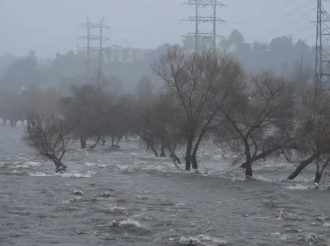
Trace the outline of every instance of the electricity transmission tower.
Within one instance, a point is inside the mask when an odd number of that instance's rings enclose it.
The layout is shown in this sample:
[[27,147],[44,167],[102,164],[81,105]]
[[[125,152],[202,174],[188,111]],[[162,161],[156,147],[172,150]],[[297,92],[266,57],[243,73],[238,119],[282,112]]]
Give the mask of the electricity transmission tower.
[[[216,49],[217,38],[223,38],[223,36],[217,34],[217,23],[224,23],[225,21],[217,17],[217,8],[226,6],[217,0],[189,0],[181,4],[193,6],[195,7],[195,15],[182,20],[196,23],[195,24],[195,32],[184,35],[184,37],[194,39],[195,45],[195,51],[198,51],[200,48],[200,41],[204,39],[212,39],[212,49]],[[213,27],[212,32],[200,32],[200,23],[206,23],[210,24],[211,23]],[[200,10],[207,7],[212,7],[212,16],[200,16]]]
[[[79,37],[80,39],[84,39],[87,40],[87,46],[80,49],[87,51],[86,52],[86,78],[89,79],[90,77],[90,68],[91,52],[94,51],[98,51],[99,53],[98,83],[99,83],[102,77],[103,59],[103,51],[104,53],[103,43],[104,41],[108,41],[110,39],[103,35],[103,31],[104,29],[108,29],[109,27],[103,24],[104,22],[104,15],[103,17],[99,23],[91,23],[89,20],[88,16],[86,16],[86,23],[84,23],[78,26],[86,28],[87,34]],[[91,32],[92,29],[99,29],[99,34],[97,35],[92,35]],[[95,47],[91,46],[92,41],[96,41],[94,40],[99,40],[99,45]]]
[[330,27],[329,23],[330,19],[330,16],[325,9],[322,0],[317,0],[317,10],[316,33],[316,49],[315,72],[315,80],[316,86],[320,86],[325,89],[330,89],[330,45],[329,47],[330,41]]

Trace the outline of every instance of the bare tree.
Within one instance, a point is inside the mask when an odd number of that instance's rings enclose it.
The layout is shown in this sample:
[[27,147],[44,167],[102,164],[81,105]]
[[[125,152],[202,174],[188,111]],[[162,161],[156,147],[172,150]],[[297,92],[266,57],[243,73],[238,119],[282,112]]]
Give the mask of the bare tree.
[[109,112],[109,106],[111,106],[110,98],[108,94],[104,91],[102,87],[89,84],[85,84],[81,86],[72,86],[73,95],[70,101],[69,106],[69,110],[67,110],[65,116],[67,120],[72,124],[76,126],[75,135],[80,139],[81,148],[85,148],[87,143],[87,138],[96,138],[96,142],[92,146],[92,148],[96,146],[101,137],[105,135],[105,124],[106,116]]
[[324,171],[330,162],[330,93],[320,87],[311,88],[304,94],[303,101],[304,113],[300,114],[299,121],[297,122],[299,125],[297,132],[298,138],[296,142],[296,149],[307,158],[301,162],[293,173],[287,178],[293,180],[302,170],[315,161],[316,169],[314,183],[319,184]]
[[141,138],[144,143],[146,144],[147,148],[152,150],[155,156],[158,157],[158,152],[156,149],[158,142],[158,140],[154,131],[155,130],[153,122],[153,118],[154,116],[153,111],[154,105],[156,101],[154,98],[149,98],[148,100],[142,101],[140,100],[138,104],[135,109],[134,118],[134,132],[137,136]]
[[243,145],[243,149],[238,150],[244,152],[245,160],[242,166],[246,169],[245,173],[247,177],[253,177],[252,163],[258,160],[276,152],[284,153],[285,149],[289,149],[292,139],[288,131],[290,126],[292,127],[292,120],[294,96],[294,86],[288,81],[281,77],[277,77],[269,72],[266,72],[256,76],[253,76],[250,80],[242,82],[236,89],[236,94],[231,103],[227,104],[217,104],[219,109],[226,119],[225,127],[233,134],[232,141],[232,148],[237,148],[237,142]]
[[55,172],[64,172],[67,170],[67,166],[62,163],[62,160],[65,154],[72,142],[71,133],[71,127],[69,127],[63,119],[52,117],[45,117],[44,115],[33,112],[28,112],[27,126],[25,132],[23,139],[27,144],[37,151],[38,155],[50,160],[54,163],[56,167]]
[[153,128],[156,136],[160,143],[161,151],[160,156],[166,157],[165,149],[169,150],[169,155],[175,164],[181,164],[181,161],[175,153],[177,147],[182,145],[184,140],[185,126],[185,116],[184,112],[181,107],[178,99],[173,91],[166,91],[159,94],[158,100],[154,103],[153,112],[154,117],[152,119]]
[[111,137],[111,143],[112,147],[116,147],[119,148],[119,143],[125,135],[131,134],[129,133],[133,131],[134,110],[136,101],[133,94],[128,93],[120,95],[115,99],[108,116],[108,126],[106,126],[107,130],[107,134]]
[[190,170],[191,166],[195,169],[199,169],[196,157],[199,146],[203,139],[218,110],[211,102],[215,96],[223,92],[223,86],[229,82],[229,78],[241,69],[241,65],[232,58],[229,55],[211,50],[189,54],[179,46],[173,46],[166,54],[161,56],[153,65],[153,72],[166,83],[166,87],[168,91],[174,91],[184,112],[184,124],[186,143],[186,152],[185,156],[186,170]]

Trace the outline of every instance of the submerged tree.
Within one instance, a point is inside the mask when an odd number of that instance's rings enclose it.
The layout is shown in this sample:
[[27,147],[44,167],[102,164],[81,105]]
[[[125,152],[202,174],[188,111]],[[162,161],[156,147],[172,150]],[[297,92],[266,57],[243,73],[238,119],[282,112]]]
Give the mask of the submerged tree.
[[71,129],[66,123],[63,119],[58,118],[54,117],[45,117],[44,115],[33,112],[28,112],[27,124],[23,138],[24,141],[38,153],[42,157],[53,162],[56,166],[55,171],[61,173],[67,171],[67,166],[62,163],[62,160],[64,156],[72,142]]
[[312,88],[304,95],[303,106],[305,110],[299,116],[297,135],[296,148],[300,153],[307,157],[306,159],[301,162],[293,173],[287,178],[292,180],[299,175],[301,171],[314,162],[316,165],[316,169],[314,183],[319,184],[323,173],[330,163],[330,95],[328,91],[318,87]]
[[231,76],[236,76],[241,67],[232,57],[224,53],[216,52],[209,50],[188,54],[185,50],[178,46],[174,46],[168,50],[167,54],[163,55],[154,63],[153,68],[155,74],[165,82],[167,91],[174,92],[181,108],[182,108],[185,133],[186,149],[185,159],[186,165],[186,170],[190,170],[191,165],[193,169],[198,169],[198,165],[196,157],[200,144],[204,137],[218,110],[211,102],[214,97],[220,95],[227,98],[227,94],[223,91],[229,83]]
[[226,120],[225,125],[232,135],[230,146],[236,150],[239,142],[243,149],[239,148],[245,157],[245,161],[242,166],[246,169],[246,177],[253,177],[252,163],[260,159],[268,156],[277,152],[284,153],[286,149],[290,149],[291,139],[289,132],[292,123],[294,95],[293,90],[295,87],[283,78],[275,76],[270,73],[263,73],[253,77],[248,81],[243,82],[236,89],[236,94],[233,98],[232,103],[228,104],[218,104],[218,107]]
[[74,125],[75,125],[74,135],[79,138],[81,147],[82,149],[86,148],[87,144],[87,140],[92,138],[96,138],[96,142],[90,147],[95,147],[100,139],[105,135],[106,131],[105,126],[106,115],[110,112],[109,107],[110,101],[110,97],[108,93],[100,86],[96,86],[91,84],[84,84],[80,86],[72,86],[72,92],[73,96],[72,97],[69,104],[69,108],[66,112],[65,116],[67,121]]

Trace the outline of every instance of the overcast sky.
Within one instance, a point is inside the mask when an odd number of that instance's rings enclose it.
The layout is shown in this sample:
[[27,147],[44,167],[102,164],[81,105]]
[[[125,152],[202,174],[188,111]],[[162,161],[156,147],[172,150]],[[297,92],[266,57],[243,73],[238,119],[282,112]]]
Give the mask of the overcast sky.
[[[194,8],[181,4],[181,0],[0,0],[0,54],[10,52],[16,55],[26,55],[30,49],[36,50],[38,57],[47,58],[54,57],[56,52],[65,52],[76,49],[77,45],[84,46],[84,42],[76,37],[84,34],[85,30],[77,25],[85,22],[85,15],[89,16],[91,22],[98,22],[105,14],[105,23],[111,28],[104,33],[110,38],[106,46],[116,45],[146,48],[154,48],[166,42],[171,43],[180,42],[182,34],[194,31],[194,24],[180,21],[180,20],[194,14]],[[218,16],[227,22],[218,26],[218,33],[227,36],[234,29],[238,29],[244,36],[247,42],[262,41],[268,41],[279,35],[292,35],[293,39],[306,39],[309,44],[315,43],[315,28],[311,22],[316,19],[316,0],[221,0],[227,6],[218,10]],[[211,30],[211,26],[203,25],[200,30],[207,32]],[[200,14],[209,14],[205,8]]]

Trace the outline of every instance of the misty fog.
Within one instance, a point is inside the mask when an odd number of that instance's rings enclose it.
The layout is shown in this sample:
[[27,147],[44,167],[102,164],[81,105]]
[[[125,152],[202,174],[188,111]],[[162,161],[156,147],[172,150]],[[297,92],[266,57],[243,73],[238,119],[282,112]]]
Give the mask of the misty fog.
[[[60,86],[67,80],[84,80],[86,66],[85,55],[81,49],[86,46],[86,40],[78,38],[86,34],[86,29],[78,26],[86,21],[86,14],[93,23],[99,22],[105,16],[104,23],[111,28],[104,30],[104,35],[110,39],[103,43],[104,50],[103,65],[104,77],[120,81],[124,91],[132,91],[140,78],[146,75],[151,76],[150,65],[158,55],[165,51],[170,45],[175,43],[184,44],[187,49],[194,49],[193,40],[184,41],[183,35],[194,32],[194,23],[181,21],[187,17],[194,15],[194,8],[182,4],[178,0],[160,1],[99,1],[75,0],[69,1],[63,6],[55,1],[31,0],[27,1],[13,0],[9,1],[1,0],[0,16],[2,20],[0,24],[2,45],[0,49],[0,69],[1,83],[6,85],[11,84],[12,90],[17,90],[22,86],[33,83],[65,89]],[[287,75],[292,72],[294,62],[301,59],[313,69],[315,53],[315,37],[314,24],[310,22],[315,20],[315,6],[314,1],[307,0],[295,1],[279,0],[274,2],[265,0],[245,1],[234,0],[221,2],[227,6],[218,9],[218,17],[226,22],[217,25],[217,33],[223,36],[224,40],[218,39],[218,47],[232,52],[249,71],[257,72],[266,69],[270,69]],[[20,68],[12,62],[25,58],[31,56],[30,72],[27,68],[26,73],[34,73],[33,69],[38,71],[32,81],[16,81],[14,86],[10,79],[10,73],[8,67],[14,73]],[[98,68],[98,51],[93,51],[91,57],[91,76],[96,75]],[[200,25],[200,32],[210,32],[212,28],[210,23]],[[98,47],[98,41],[91,41],[91,47]],[[200,15],[211,15],[207,10],[203,10]],[[98,30],[93,29],[92,34],[98,34]],[[200,42],[208,43],[206,39]]]
[[328,24],[330,4],[327,0],[167,0],[0,0],[0,246],[46,246],[51,245],[76,246],[116,245],[120,246],[189,245],[205,246],[236,245],[329,245],[330,209],[328,205],[330,184],[330,89],[330,28]]

